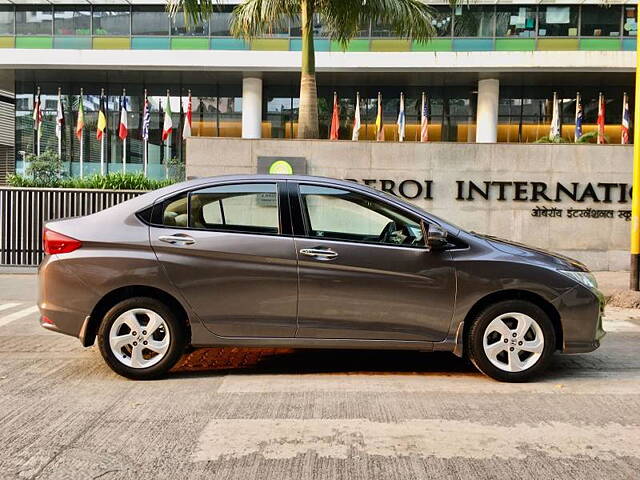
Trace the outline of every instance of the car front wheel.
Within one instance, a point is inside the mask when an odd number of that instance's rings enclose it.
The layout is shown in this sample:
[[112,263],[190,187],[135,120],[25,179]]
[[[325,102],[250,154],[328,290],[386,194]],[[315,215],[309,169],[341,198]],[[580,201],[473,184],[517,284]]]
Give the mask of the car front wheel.
[[104,317],[98,333],[98,344],[103,357],[112,370],[121,375],[133,379],[153,379],[161,377],[180,359],[185,347],[185,337],[184,328],[171,310],[163,303],[149,297],[135,297],[119,302],[108,311]]
[[479,312],[472,321],[466,340],[466,351],[473,364],[482,372],[495,379],[508,382],[522,382],[531,379],[546,369],[555,350],[556,341],[554,327],[548,315],[538,306],[530,302],[519,300],[508,300],[496,303]]

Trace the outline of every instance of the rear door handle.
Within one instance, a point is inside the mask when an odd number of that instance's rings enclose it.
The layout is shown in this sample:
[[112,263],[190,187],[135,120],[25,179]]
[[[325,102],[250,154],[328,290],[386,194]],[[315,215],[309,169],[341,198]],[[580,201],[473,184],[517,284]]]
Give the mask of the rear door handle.
[[158,240],[167,243],[177,245],[191,245],[197,242],[193,238],[187,235],[181,234],[177,234],[175,235],[163,235],[158,237]]
[[308,249],[300,249],[300,253],[304,255],[313,257],[319,259],[323,259],[328,260],[336,258],[338,255],[338,253],[330,249],[318,248],[310,248]]

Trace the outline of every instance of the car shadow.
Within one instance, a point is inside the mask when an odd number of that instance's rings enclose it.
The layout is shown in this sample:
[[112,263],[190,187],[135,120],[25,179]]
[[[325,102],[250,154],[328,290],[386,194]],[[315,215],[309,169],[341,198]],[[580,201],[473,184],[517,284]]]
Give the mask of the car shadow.
[[172,371],[172,377],[237,374],[306,374],[321,373],[364,374],[439,374],[476,373],[475,368],[467,361],[447,352],[431,352],[383,350],[293,349],[238,348],[200,348],[184,356]]

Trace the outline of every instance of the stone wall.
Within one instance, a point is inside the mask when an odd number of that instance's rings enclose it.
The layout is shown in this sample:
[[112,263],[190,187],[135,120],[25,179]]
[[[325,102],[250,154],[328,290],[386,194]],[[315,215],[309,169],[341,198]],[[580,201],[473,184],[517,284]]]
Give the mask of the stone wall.
[[563,253],[582,261],[595,270],[619,270],[628,268],[630,191],[632,172],[632,147],[619,145],[510,144],[361,142],[313,140],[255,140],[208,138],[190,138],[187,147],[187,177],[257,172],[258,156],[306,157],[307,174],[355,180],[404,195],[421,207],[466,229],[487,233]]

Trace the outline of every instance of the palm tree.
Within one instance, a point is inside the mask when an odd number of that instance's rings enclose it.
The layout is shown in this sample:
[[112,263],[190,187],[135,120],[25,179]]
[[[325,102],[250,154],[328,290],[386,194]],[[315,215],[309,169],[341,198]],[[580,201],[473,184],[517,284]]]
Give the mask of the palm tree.
[[[349,40],[356,36],[361,26],[374,22],[384,24],[399,37],[411,38],[418,41],[427,41],[436,34],[432,22],[436,12],[420,0],[245,0],[234,8],[231,29],[233,35],[250,39],[287,25],[290,18],[299,18],[301,26],[302,55],[298,127],[297,138],[318,138],[319,134],[313,27],[314,16],[318,17],[325,30],[346,49]],[[171,15],[183,12],[187,20],[196,24],[207,19],[216,9],[217,0],[167,0],[167,8]]]

